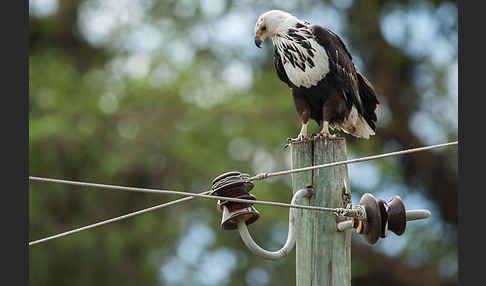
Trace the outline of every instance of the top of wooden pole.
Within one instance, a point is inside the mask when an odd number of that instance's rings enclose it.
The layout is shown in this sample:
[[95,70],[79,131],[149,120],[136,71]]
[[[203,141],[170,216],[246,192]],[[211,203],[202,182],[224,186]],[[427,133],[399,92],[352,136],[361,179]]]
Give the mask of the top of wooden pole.
[[[300,286],[317,285],[331,286],[342,285],[351,286],[351,231],[337,232],[336,218],[332,213],[299,211],[300,216],[297,230],[296,253],[296,285]],[[345,207],[350,198],[347,165],[340,165],[334,167],[308,170],[292,174],[292,184],[294,192],[309,185],[313,187],[313,197],[303,200],[302,204],[329,207]],[[298,142],[291,142],[291,164],[293,169],[346,160],[346,145],[345,138],[339,137],[335,138],[321,138],[305,140]],[[347,189],[343,184],[348,185]]]

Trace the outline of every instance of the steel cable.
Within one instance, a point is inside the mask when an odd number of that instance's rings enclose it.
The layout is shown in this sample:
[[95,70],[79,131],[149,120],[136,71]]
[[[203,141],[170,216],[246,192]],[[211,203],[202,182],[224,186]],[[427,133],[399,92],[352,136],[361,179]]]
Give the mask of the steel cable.
[[[86,186],[114,190],[164,194],[182,195],[186,197],[124,215],[79,228],[41,239],[29,242],[29,246],[89,229],[121,220],[158,209],[159,209],[190,200],[196,197],[241,202],[273,206],[297,208],[313,210],[338,212],[343,210],[338,208],[328,208],[322,207],[297,205],[282,203],[265,201],[249,200],[216,196],[208,195],[209,191],[198,193],[192,193],[176,191],[153,189],[120,186],[74,181],[29,176],[29,180],[34,181],[60,183],[81,186]],[[250,181],[262,180],[271,177],[285,175],[300,172],[308,171],[321,168],[325,168],[355,163],[393,156],[400,155],[429,150],[442,147],[457,145],[458,141],[428,146],[376,155],[354,159],[289,170],[280,171],[276,172],[262,173],[248,179]]]

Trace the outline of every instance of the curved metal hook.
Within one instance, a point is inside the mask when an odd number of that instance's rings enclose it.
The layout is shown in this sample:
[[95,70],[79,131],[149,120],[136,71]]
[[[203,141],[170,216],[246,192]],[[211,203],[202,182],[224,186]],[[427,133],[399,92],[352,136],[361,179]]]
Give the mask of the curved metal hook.
[[[282,248],[276,251],[269,251],[262,248],[252,239],[251,235],[248,230],[247,226],[244,220],[240,219],[238,222],[238,229],[241,237],[243,241],[250,251],[259,256],[265,259],[272,260],[277,260],[282,258],[288,255],[295,245],[295,238],[297,219],[296,221],[297,213],[297,209],[293,208],[290,208],[289,213],[289,226],[287,240]],[[291,204],[298,204],[303,197],[306,197],[312,194],[311,189],[301,189],[294,194],[292,200]]]

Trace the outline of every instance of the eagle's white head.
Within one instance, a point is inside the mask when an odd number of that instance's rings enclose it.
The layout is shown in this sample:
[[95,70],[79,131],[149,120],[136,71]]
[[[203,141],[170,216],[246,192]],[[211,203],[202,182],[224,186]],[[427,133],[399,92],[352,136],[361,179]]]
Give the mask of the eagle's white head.
[[261,43],[268,37],[271,37],[279,33],[285,32],[289,27],[293,26],[297,23],[301,21],[294,16],[287,12],[279,10],[270,10],[260,15],[255,25],[255,43],[257,47],[261,47]]

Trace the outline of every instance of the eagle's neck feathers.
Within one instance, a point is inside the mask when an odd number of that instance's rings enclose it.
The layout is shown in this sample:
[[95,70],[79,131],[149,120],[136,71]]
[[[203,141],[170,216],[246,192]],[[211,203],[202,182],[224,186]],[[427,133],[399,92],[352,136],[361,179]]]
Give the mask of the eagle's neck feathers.
[[[322,46],[317,43],[313,36],[310,24],[297,19],[292,21],[285,21],[278,28],[285,26],[285,29],[281,29],[272,36],[272,41],[276,51],[279,55],[289,80],[296,86],[309,88],[317,84],[320,80],[324,78],[329,71],[329,65],[327,53]],[[283,25],[291,22],[293,25]]]

